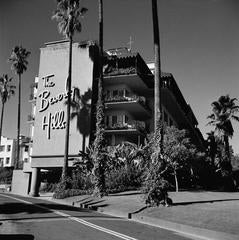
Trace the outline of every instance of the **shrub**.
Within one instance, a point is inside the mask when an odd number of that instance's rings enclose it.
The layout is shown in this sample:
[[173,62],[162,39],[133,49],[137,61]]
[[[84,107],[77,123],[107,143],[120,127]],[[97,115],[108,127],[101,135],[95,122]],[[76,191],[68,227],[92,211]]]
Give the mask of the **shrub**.
[[10,184],[12,180],[13,168],[9,168],[1,167],[0,170],[0,183],[6,184]]
[[129,166],[122,166],[117,169],[113,169],[109,171],[106,177],[106,185],[108,192],[118,192],[123,191],[136,189],[140,187],[141,187],[142,179],[142,172],[136,164],[133,164]]
[[53,198],[58,199],[63,199],[69,197],[83,195],[89,195],[93,193],[93,191],[92,190],[88,190],[74,189],[67,189],[65,190],[59,191],[54,193],[53,196]]

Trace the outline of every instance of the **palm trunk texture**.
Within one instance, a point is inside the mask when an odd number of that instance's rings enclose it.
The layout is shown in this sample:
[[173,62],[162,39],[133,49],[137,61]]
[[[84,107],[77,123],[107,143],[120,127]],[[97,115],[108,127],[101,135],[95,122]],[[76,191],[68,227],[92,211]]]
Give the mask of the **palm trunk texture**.
[[[155,133],[157,129],[157,125],[160,123],[162,117],[162,113],[161,94],[161,71],[160,50],[160,43],[159,30],[158,15],[157,4],[157,0],[152,0],[152,8],[153,26],[154,46],[155,63],[154,82],[154,99],[155,97],[154,106],[154,115],[155,113],[154,120],[154,125]],[[162,154],[163,144],[163,126],[160,126],[160,150]]]
[[1,117],[0,124],[0,145],[1,147],[1,143],[2,131],[3,121],[4,111],[5,103],[2,103]]
[[69,145],[69,141],[70,123],[70,115],[71,97],[71,91],[72,73],[72,42],[73,40],[71,35],[69,38],[69,63],[68,70],[67,89],[67,109],[66,124],[65,143],[65,149],[63,166],[62,173],[62,179],[63,181],[66,179],[68,172],[68,163]]
[[18,97],[18,114],[17,118],[18,116],[17,125],[17,154],[15,162],[15,169],[18,169],[20,161],[20,121],[21,105],[21,74],[19,74],[18,77],[19,77],[18,88],[19,92]]

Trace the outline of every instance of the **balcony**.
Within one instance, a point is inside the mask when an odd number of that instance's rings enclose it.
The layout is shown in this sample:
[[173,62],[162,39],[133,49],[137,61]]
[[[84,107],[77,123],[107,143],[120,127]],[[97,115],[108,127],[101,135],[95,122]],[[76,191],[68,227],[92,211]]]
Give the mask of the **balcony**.
[[130,52],[123,54],[109,57],[105,60],[106,64],[104,70],[104,81],[105,85],[126,84],[137,92],[142,94],[144,93],[154,86],[153,75],[140,55],[136,53],[131,53]]
[[35,116],[31,114],[29,115],[28,116],[27,121],[30,122],[34,122],[35,118]]
[[113,133],[122,134],[141,134],[145,135],[146,133],[146,131],[145,122],[141,121],[137,121],[133,120],[128,123],[116,123],[111,126],[106,126],[105,132],[109,134]]
[[131,113],[135,118],[139,119],[143,119],[146,117],[150,117],[151,115],[151,110],[147,104],[146,101],[145,97],[141,96],[134,95],[130,96],[120,96],[116,95],[118,96],[110,97],[106,98],[105,101],[106,109],[111,110],[125,110]]

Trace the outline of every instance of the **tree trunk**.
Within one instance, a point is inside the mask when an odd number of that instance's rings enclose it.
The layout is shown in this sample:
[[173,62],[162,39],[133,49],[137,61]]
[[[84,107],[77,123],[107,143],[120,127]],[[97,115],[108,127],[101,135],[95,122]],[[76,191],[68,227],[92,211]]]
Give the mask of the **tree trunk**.
[[82,152],[85,152],[85,148],[86,136],[84,133],[83,135],[82,138],[83,136],[82,147]]
[[21,74],[18,74],[19,81],[18,84],[18,88],[19,92],[18,97],[18,110],[17,131],[17,154],[16,159],[14,164],[15,169],[18,169],[20,160],[20,121],[21,105]]
[[227,158],[227,159],[230,163],[231,156],[230,155],[229,144],[229,140],[227,135],[224,135],[224,141],[225,147],[225,151]]
[[154,116],[154,128],[155,132],[156,132],[158,128],[157,127],[159,123],[160,123],[160,132],[161,136],[160,137],[160,142],[161,152],[162,154],[163,142],[163,128],[161,124],[160,121],[162,120],[162,116],[161,93],[161,71],[160,50],[160,43],[159,30],[158,15],[157,4],[157,0],[152,0],[152,7],[153,27],[154,47],[155,66],[154,77]]
[[96,137],[94,143],[94,149],[95,153],[94,166],[95,184],[95,188],[94,192],[96,196],[97,195],[101,196],[105,195],[105,171],[104,167],[105,163],[105,158],[102,151],[103,151],[104,139],[104,113],[103,82],[103,0],[99,0],[98,2],[99,6],[99,69],[98,92],[97,110],[96,117]]
[[70,123],[70,115],[71,99],[71,95],[72,69],[72,44],[73,38],[72,40],[72,35],[70,35],[69,40],[69,64],[68,69],[67,88],[67,109],[66,120],[66,124],[65,143],[65,149],[63,166],[62,173],[62,180],[63,182],[66,178],[68,173],[68,161],[69,145],[69,141]]
[[0,125],[0,147],[1,145],[2,129],[3,123],[4,109],[5,104],[3,101],[2,106],[1,116]]
[[177,173],[175,169],[174,171],[175,185],[175,191],[178,192],[179,190],[178,184]]

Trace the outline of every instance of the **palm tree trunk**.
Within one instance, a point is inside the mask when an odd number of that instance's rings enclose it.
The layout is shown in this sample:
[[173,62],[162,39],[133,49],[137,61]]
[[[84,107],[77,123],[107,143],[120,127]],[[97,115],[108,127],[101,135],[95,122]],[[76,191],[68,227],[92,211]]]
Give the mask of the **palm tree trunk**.
[[2,131],[3,122],[4,110],[5,103],[2,103],[1,117],[0,124],[0,145],[1,147],[1,143]]
[[225,147],[225,151],[227,158],[227,159],[230,163],[231,156],[230,155],[229,144],[229,140],[227,135],[224,135],[224,141]]
[[71,95],[72,69],[72,41],[73,43],[72,35],[70,35],[69,40],[69,63],[68,70],[67,89],[67,109],[66,124],[65,143],[65,149],[63,166],[62,173],[62,181],[64,181],[66,179],[68,171],[68,161],[69,145],[69,141],[70,123],[70,113],[71,99]]
[[[155,97],[154,106],[154,115],[155,113],[154,120],[154,126],[155,132],[156,132],[158,124],[160,123],[162,113],[161,96],[161,70],[160,51],[160,43],[159,30],[158,15],[157,4],[157,0],[152,0],[152,10],[153,24],[154,44],[155,65],[154,80],[154,99]],[[163,141],[162,126],[160,126],[161,140],[160,146],[162,151]]]
[[175,191],[178,192],[179,190],[178,184],[177,173],[175,169],[174,171],[175,185]]
[[18,92],[19,90],[18,99],[18,112],[17,129],[17,155],[15,163],[15,169],[18,169],[20,160],[20,121],[21,105],[21,74],[18,74],[19,81],[18,84]]
[[83,134],[83,138],[82,147],[82,152],[85,152],[85,148],[86,136],[87,135]]
[[96,119],[97,119],[96,126],[96,137],[94,143],[94,148],[95,154],[96,156],[94,160],[95,188],[94,192],[96,196],[97,195],[101,196],[105,195],[105,168],[104,170],[105,162],[105,158],[102,152],[104,143],[104,110],[103,87],[103,0],[99,0],[98,2],[99,6],[99,70],[98,93],[97,110]]

